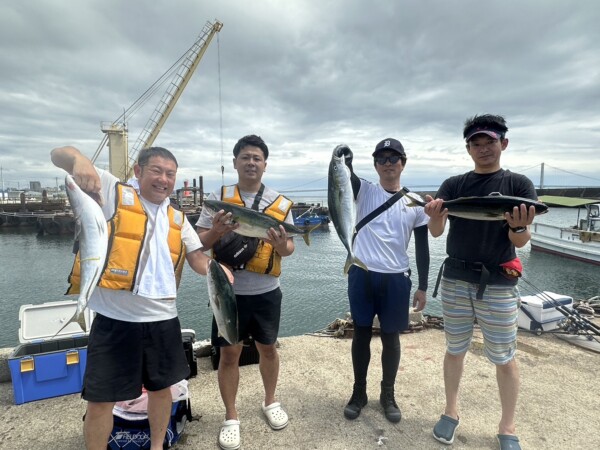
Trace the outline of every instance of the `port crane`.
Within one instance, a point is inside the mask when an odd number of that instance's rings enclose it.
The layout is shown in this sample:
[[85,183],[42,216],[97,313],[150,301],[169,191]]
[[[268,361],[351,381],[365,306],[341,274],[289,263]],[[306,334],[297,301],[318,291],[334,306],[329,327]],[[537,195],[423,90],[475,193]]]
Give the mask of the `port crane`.
[[[198,37],[193,44],[177,62],[158,80],[126,111],[114,122],[103,122],[100,127],[105,136],[92,158],[93,163],[108,142],[109,152],[109,171],[123,181],[127,181],[133,174],[133,168],[139,151],[152,145],[165,123],[196,69],[213,37],[221,30],[223,24],[217,20],[213,22],[207,21]],[[125,120],[128,112],[139,108],[141,103],[145,102],[165,80],[171,74],[173,74],[166,91],[137,139],[131,151],[128,150],[128,132]]]

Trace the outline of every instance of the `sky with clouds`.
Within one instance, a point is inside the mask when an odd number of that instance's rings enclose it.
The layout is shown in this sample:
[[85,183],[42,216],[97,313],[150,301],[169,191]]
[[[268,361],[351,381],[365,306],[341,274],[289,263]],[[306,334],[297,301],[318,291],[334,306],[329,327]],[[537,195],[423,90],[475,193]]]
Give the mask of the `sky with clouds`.
[[[306,0],[152,0],[20,1],[0,0],[0,164],[5,187],[27,187],[30,181],[40,181],[44,187],[61,183],[64,173],[50,164],[49,151],[58,145],[74,145],[91,158],[103,138],[99,123],[115,120],[128,108],[187,51],[208,21],[220,20],[224,27],[210,46],[155,143],[173,150],[179,161],[178,183],[202,176],[207,192],[221,185],[221,162],[225,165],[224,183],[235,183],[231,151],[238,138],[247,134],[261,134],[271,150],[264,182],[293,196],[323,197],[332,148],[344,142],[355,152],[354,167],[358,175],[375,181],[371,155],[376,143],[387,136],[403,141],[409,160],[401,182],[409,187],[438,186],[445,178],[472,169],[462,138],[463,121],[474,114],[493,113],[506,116],[510,143],[502,158],[503,167],[528,175],[537,186],[544,162],[546,184],[600,186],[600,4],[595,0],[414,1]],[[128,120],[130,146],[134,143],[162,96],[166,85]],[[107,166],[108,148],[98,157],[97,165]]]

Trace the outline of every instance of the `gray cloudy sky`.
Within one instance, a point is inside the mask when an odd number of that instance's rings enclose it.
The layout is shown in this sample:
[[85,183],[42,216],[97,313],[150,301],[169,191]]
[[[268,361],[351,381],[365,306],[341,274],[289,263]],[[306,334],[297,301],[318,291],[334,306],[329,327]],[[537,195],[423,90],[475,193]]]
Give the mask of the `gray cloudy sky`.
[[[190,47],[208,20],[219,19],[224,25],[218,40],[213,41],[155,144],[172,149],[180,163],[178,186],[185,180],[203,175],[207,191],[221,184],[221,158],[225,160],[225,183],[235,182],[231,150],[237,138],[250,133],[262,135],[272,151],[264,181],[277,189],[318,189],[326,186],[327,167],[333,147],[346,142],[355,152],[355,172],[367,179],[376,179],[370,155],[377,141],[389,136],[402,140],[409,158],[402,182],[409,186],[438,185],[445,178],[472,168],[461,137],[463,121],[472,114],[491,112],[507,117],[510,145],[503,156],[503,167],[524,173],[538,185],[541,164],[546,163],[546,184],[600,185],[600,4],[595,0],[514,0],[492,1],[470,0],[371,1],[347,0],[242,1],[226,0],[83,0],[0,0],[0,162],[5,187],[27,186],[34,179],[49,187],[62,182],[63,172],[50,164],[49,151],[59,145],[73,144],[91,157],[102,139],[99,122],[115,120]],[[132,146],[164,92],[164,87],[128,122]],[[222,133],[219,106],[219,52],[222,108]],[[105,148],[97,164],[106,165],[108,152]]]

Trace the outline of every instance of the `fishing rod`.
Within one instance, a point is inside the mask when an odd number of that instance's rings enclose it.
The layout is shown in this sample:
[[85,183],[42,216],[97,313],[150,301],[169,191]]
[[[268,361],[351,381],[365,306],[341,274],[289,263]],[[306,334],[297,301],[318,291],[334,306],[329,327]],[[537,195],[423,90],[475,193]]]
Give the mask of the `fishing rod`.
[[600,327],[590,321],[579,314],[577,310],[568,308],[557,301],[551,296],[534,285],[526,279],[522,278],[522,281],[532,289],[534,294],[552,306],[568,319],[569,328],[574,329],[575,334],[583,334],[599,343],[600,343],[600,340],[593,336],[600,336]]
[[542,291],[527,280],[522,280],[532,288],[536,290],[535,294],[543,300],[541,301],[547,302],[560,312],[566,317],[572,321],[571,324],[575,325],[575,328],[584,331],[589,331],[598,336],[600,336],[600,327],[595,324],[584,317],[575,309],[570,309],[561,304],[548,294],[546,292]]

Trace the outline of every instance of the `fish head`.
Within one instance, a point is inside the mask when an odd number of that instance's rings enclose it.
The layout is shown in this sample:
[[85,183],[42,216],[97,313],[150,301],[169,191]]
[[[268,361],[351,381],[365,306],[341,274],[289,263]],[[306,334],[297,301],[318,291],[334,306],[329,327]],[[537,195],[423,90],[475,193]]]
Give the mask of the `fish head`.
[[335,151],[330,162],[329,171],[329,178],[335,185],[340,186],[344,186],[351,181],[350,180],[351,175],[350,170],[345,163],[345,158],[343,157],[336,156]]
[[535,214],[538,215],[544,214],[548,212],[549,210],[548,206],[547,205],[539,201],[534,204],[535,210]]

